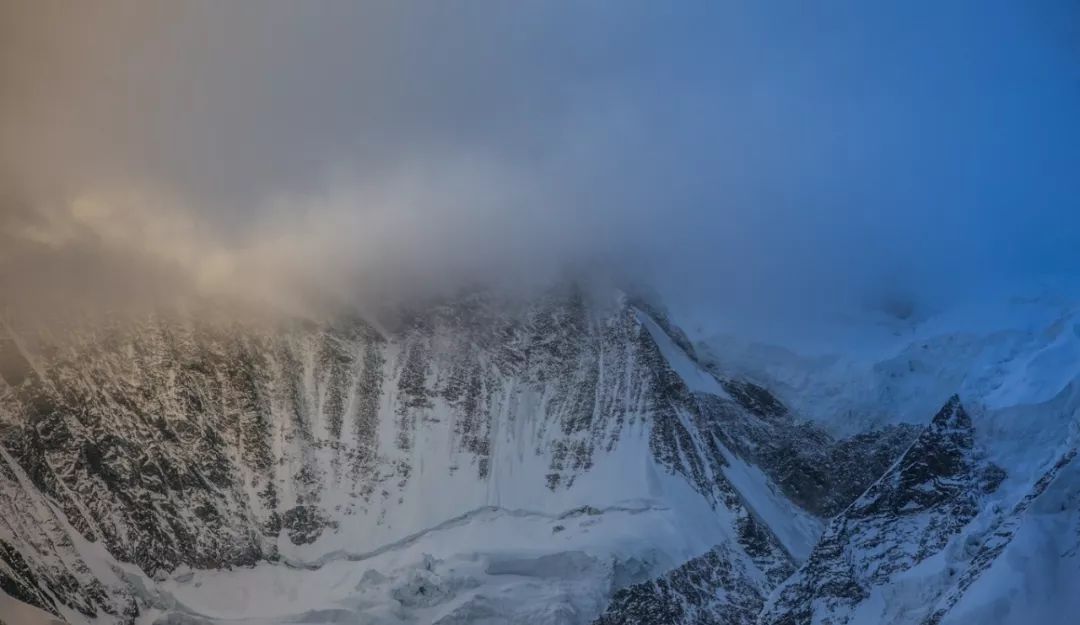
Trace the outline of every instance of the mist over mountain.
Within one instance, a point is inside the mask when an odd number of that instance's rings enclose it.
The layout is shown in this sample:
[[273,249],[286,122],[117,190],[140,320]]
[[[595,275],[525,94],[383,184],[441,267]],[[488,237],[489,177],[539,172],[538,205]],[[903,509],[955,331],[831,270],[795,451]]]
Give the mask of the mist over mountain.
[[71,267],[48,275],[80,273],[101,283],[159,283],[169,272],[199,288],[296,302],[312,295],[346,300],[363,291],[427,293],[454,283],[491,279],[513,284],[587,265],[652,283],[682,310],[786,323],[792,309],[840,308],[870,299],[946,300],[998,280],[1073,270],[1078,263],[1074,166],[1079,155],[1076,10],[1069,2],[1033,7],[1007,3],[907,4],[889,8],[842,2],[820,7],[655,7],[648,3],[587,3],[573,10],[536,4],[511,8],[480,2],[467,7],[300,6],[286,2],[152,6],[120,1],[94,8],[50,3],[4,4],[2,66],[5,97],[0,105],[3,265],[7,281],[69,256]]
[[553,625],[1066,625],[1080,603],[1080,210],[1080,7],[1074,2],[671,4],[628,2],[303,3],[283,1],[44,3],[0,2],[0,625],[548,624]]

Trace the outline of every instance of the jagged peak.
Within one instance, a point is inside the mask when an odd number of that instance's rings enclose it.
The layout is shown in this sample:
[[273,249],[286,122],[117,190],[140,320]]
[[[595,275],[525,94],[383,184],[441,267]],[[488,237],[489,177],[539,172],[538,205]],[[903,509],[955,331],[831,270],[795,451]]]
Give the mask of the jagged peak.
[[931,420],[930,427],[936,430],[957,429],[970,430],[972,426],[971,418],[964,407],[958,394],[953,394]]

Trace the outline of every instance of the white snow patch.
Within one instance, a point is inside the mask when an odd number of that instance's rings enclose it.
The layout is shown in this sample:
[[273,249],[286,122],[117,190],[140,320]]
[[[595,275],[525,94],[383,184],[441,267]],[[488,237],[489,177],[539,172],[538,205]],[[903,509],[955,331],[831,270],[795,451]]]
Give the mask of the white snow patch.
[[470,622],[587,623],[602,610],[615,585],[639,581],[660,573],[709,548],[708,541],[685,530],[680,512],[670,508],[630,508],[610,510],[580,509],[557,515],[491,510],[481,511],[463,523],[448,525],[372,555],[330,559],[314,570],[266,563],[231,571],[197,571],[168,579],[160,585],[183,605],[200,607],[198,616],[215,622],[242,618],[247,623],[320,623],[343,622],[401,623]]
[[640,321],[649,332],[669,365],[686,384],[692,392],[700,392],[707,393],[730,399],[730,396],[714,376],[689,357],[656,323],[649,315],[638,311],[637,316]]
[[740,493],[749,507],[771,530],[791,556],[800,562],[805,561],[822,533],[823,525],[818,519],[794,505],[783,495],[760,469],[747,463],[726,449],[721,449],[729,465],[723,469],[724,475]]

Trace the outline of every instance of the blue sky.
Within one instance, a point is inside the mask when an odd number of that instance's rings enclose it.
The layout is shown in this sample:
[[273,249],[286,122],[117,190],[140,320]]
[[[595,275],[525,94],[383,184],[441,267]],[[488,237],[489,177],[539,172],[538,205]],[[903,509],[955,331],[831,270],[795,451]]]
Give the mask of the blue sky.
[[[599,265],[655,283],[679,309],[782,319],[794,310],[900,295],[920,301],[941,300],[993,282],[1080,272],[1080,3],[1052,0],[1045,2],[769,3],[535,2],[390,3],[381,7],[341,2],[117,3],[91,8],[45,3],[4,9],[1,65],[7,94],[0,106],[1,234],[9,241],[46,241],[48,254],[69,247],[147,256],[207,284],[245,284],[268,267],[296,282],[342,292],[374,285],[419,290],[496,275],[541,275],[568,265]],[[10,266],[33,264],[30,252],[0,258]]]

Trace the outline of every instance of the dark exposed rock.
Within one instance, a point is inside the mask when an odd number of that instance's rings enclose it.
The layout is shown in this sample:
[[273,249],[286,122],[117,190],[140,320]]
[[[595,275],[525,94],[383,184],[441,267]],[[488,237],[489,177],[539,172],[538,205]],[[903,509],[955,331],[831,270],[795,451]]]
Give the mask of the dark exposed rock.
[[20,553],[4,540],[0,540],[0,562],[2,566],[0,570],[0,590],[20,601],[46,610],[53,614],[58,614],[54,602],[50,596],[42,592],[37,578]]
[[318,539],[324,528],[330,524],[329,518],[316,506],[303,505],[291,508],[285,511],[282,517],[281,525],[286,531],[292,543],[296,545],[309,544]]
[[767,389],[747,381],[731,380],[723,380],[722,384],[725,390],[741,405],[757,417],[765,419],[779,419],[788,413],[788,409],[774,396]]
[[764,602],[764,590],[733,552],[722,546],[717,546],[705,554],[689,561],[657,579],[633,585],[616,592],[604,614],[594,621],[592,625],[711,625],[715,624],[752,625]]
[[88,618],[112,616],[120,623],[131,623],[140,612],[125,588],[107,586],[97,579],[70,540],[62,520],[13,461],[10,455],[0,449],[0,589],[13,598],[58,616],[62,607]]
[[868,597],[872,587],[888,583],[893,576],[940,552],[946,545],[977,513],[980,499],[1001,482],[1001,470],[980,460],[974,445],[971,420],[957,397],[951,398],[898,461],[860,497],[829,524],[806,564],[784,585],[763,615],[762,623],[780,625],[808,625],[812,622],[846,624],[852,608]]
[[713,422],[716,435],[730,450],[763,469],[788,498],[811,513],[826,518],[833,516],[849,505],[899,457],[920,432],[917,426],[899,425],[866,432],[846,439],[836,440],[818,426],[796,420],[778,400],[765,389],[747,382],[725,381],[724,386],[743,410],[720,397],[702,394],[697,400]]

